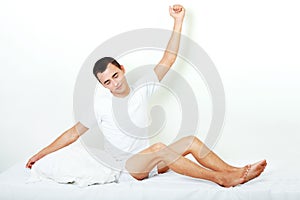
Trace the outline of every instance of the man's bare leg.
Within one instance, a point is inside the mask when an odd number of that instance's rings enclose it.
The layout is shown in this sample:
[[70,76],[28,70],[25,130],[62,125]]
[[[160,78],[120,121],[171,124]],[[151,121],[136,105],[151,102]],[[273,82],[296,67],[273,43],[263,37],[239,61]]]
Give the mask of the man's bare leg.
[[[165,145],[160,143],[157,143],[137,154],[128,159],[126,163],[126,168],[131,175],[136,179],[141,180],[148,177],[149,172],[159,163],[165,163],[169,168],[178,173],[184,175],[196,178],[212,181],[222,186],[227,187],[235,186],[245,181],[245,178],[238,173],[234,172],[222,172],[209,170],[202,167],[197,164],[173,151]],[[246,168],[244,173],[246,175]]]
[[[232,166],[225,162],[212,151],[202,142],[196,137],[192,136],[188,136],[183,138],[168,146],[171,149],[178,154],[184,156],[191,153],[200,164],[205,167],[212,170],[222,172],[239,172],[241,177],[244,177],[246,182],[260,175],[263,171],[267,164],[265,160],[256,163],[251,165],[247,165],[241,168]],[[168,170],[167,168],[160,162],[159,169],[160,174]]]

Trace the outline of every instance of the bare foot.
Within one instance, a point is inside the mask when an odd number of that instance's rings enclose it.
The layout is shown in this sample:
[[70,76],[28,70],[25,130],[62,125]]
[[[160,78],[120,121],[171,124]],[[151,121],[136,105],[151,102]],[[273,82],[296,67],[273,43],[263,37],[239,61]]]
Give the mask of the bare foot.
[[261,160],[263,161],[260,161],[251,165],[248,165],[244,167],[245,169],[245,171],[242,178],[243,178],[243,182],[241,183],[245,183],[259,176],[264,170],[267,164],[266,160]]
[[259,176],[264,170],[267,164],[266,160],[261,160],[263,161],[260,161],[251,165],[248,165],[242,168],[238,168],[238,169],[232,171],[220,172],[220,174],[218,174],[218,180],[216,181],[220,186],[227,187],[233,187],[237,185],[245,183]]

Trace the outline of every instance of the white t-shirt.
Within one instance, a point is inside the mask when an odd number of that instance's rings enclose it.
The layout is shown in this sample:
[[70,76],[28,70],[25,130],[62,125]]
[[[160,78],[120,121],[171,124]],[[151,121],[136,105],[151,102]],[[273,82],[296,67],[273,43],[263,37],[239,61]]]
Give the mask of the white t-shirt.
[[125,164],[125,161],[131,156],[143,150],[149,146],[148,133],[148,129],[147,127],[150,123],[148,109],[148,104],[151,96],[158,87],[158,80],[156,75],[152,69],[152,72],[144,76],[130,86],[130,92],[127,97],[123,98],[114,97],[110,92],[111,91],[104,92],[103,89],[96,91],[94,101],[94,105],[95,113],[98,125],[102,131],[105,138],[104,143],[104,149],[113,156],[116,160]]

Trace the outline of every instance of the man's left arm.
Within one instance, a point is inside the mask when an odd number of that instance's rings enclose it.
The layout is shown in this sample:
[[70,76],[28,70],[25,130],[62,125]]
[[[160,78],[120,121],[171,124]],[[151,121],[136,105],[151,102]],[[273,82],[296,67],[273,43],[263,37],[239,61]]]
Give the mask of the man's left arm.
[[173,7],[169,6],[169,11],[170,15],[174,18],[174,25],[172,34],[167,46],[167,47],[162,58],[158,64],[154,69],[155,72],[159,80],[160,81],[161,81],[175,61],[176,60],[180,42],[181,33],[182,25],[185,13],[185,10],[183,6],[179,5],[174,5]]

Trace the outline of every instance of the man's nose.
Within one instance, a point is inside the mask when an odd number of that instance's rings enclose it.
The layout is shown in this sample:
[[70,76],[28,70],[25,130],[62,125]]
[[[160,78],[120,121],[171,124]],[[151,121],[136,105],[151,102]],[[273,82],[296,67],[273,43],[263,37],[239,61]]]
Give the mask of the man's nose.
[[113,82],[112,82],[114,86],[117,86],[118,85],[118,81],[117,80],[113,80]]

